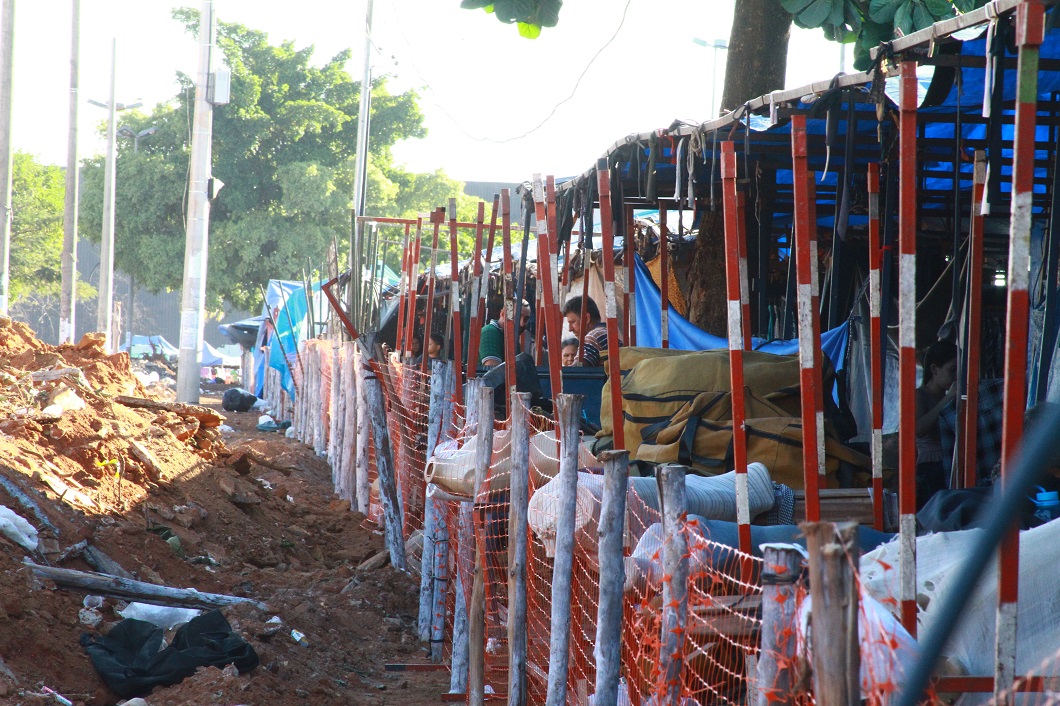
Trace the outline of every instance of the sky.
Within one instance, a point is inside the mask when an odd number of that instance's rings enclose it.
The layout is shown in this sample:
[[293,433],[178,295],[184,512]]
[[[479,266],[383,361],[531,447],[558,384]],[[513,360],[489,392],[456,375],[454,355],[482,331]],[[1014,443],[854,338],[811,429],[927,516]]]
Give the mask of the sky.
[[[536,173],[569,176],[585,171],[616,141],[630,134],[668,126],[676,119],[698,122],[713,118],[712,97],[720,101],[725,53],[697,45],[693,40],[728,39],[732,18],[732,0],[566,0],[556,28],[545,28],[537,40],[522,39],[514,26],[504,25],[482,11],[460,10],[459,0],[375,0],[372,57],[373,75],[387,75],[391,91],[416,90],[429,136],[396,145],[395,159],[415,172],[442,170],[462,181],[524,181]],[[146,111],[177,93],[176,72],[194,73],[198,57],[195,41],[170,15],[174,7],[202,5],[198,0],[82,0],[79,131],[82,157],[103,152],[105,144],[99,134],[106,112],[86,102],[108,100],[112,38],[117,40],[117,103],[143,102]],[[46,163],[66,164],[69,109],[71,0],[16,0],[13,139],[16,149],[32,153]],[[215,0],[216,17],[267,32],[273,43],[290,40],[298,47],[315,46],[314,62],[323,63],[346,47],[353,51],[347,70],[358,81],[363,73],[365,1],[305,0]],[[819,30],[792,30],[786,88],[829,78],[840,70],[841,47],[824,40]],[[853,64],[848,49],[844,66]]]

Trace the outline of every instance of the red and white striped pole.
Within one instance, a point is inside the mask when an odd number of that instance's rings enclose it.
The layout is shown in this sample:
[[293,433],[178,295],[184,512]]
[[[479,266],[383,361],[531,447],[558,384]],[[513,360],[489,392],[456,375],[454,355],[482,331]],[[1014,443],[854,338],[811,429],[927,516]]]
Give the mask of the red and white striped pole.
[[622,421],[621,386],[621,377],[619,361],[619,343],[616,294],[614,280],[613,225],[610,186],[610,174],[606,159],[600,159],[597,166],[598,191],[600,203],[605,299],[604,313],[608,337],[608,358],[607,365],[610,382],[612,421],[613,419],[613,448],[617,450],[625,449],[624,431]]
[[[561,314],[561,282],[558,256],[559,252],[559,234],[556,209],[556,196],[555,179],[554,175],[547,175],[545,182],[546,204],[546,216],[548,227],[549,261],[552,286],[552,293],[551,302],[546,302],[545,307],[554,319],[553,325],[556,332],[555,359],[557,370],[562,368],[562,348],[561,343],[563,318]],[[554,361],[550,355],[550,364]]]
[[660,333],[661,347],[665,349],[669,348],[669,329],[668,322],[669,300],[669,258],[667,212],[664,204],[660,201],[658,205],[659,209],[659,247],[660,269]]
[[803,459],[807,522],[820,522],[820,503],[819,490],[825,471],[823,443],[823,411],[819,380],[822,365],[818,311],[815,305],[819,292],[817,269],[817,242],[814,176],[809,170],[806,125],[806,115],[793,115],[791,124],[792,130],[794,214],[794,233],[797,280],[797,296],[800,373]]
[[962,406],[963,415],[961,463],[964,488],[976,487],[978,481],[977,462],[979,381],[980,377],[980,351],[984,248],[984,217],[982,205],[986,181],[986,158],[985,151],[975,151],[973,190],[971,209],[969,245],[968,314],[966,393]]
[[881,239],[879,205],[879,163],[870,163],[868,167],[867,181],[869,229],[869,298],[870,370],[872,417],[871,450],[874,529],[884,530],[884,522],[882,461],[883,457],[882,440],[883,413],[882,362],[886,357],[882,345],[881,310]]
[[460,284],[460,280],[458,256],[458,234],[456,198],[450,198],[448,202],[449,220],[449,231],[451,270],[450,295],[451,323],[454,357],[454,389],[455,399],[463,400],[463,384],[464,366]]
[[[1027,351],[1029,322],[1029,300],[1030,240],[1032,221],[1036,127],[1040,47],[1044,39],[1044,9],[1041,0],[1025,0],[1016,8],[1016,41],[1018,52],[1010,217],[1007,310],[1001,470],[1001,482],[1004,487],[1010,480],[1014,455],[1022,438],[1026,398]],[[994,694],[998,704],[1011,704],[1013,700],[1012,688],[1015,680],[1019,565],[1019,530],[1014,523],[1000,544],[999,581]]]
[[404,332],[407,315],[409,275],[410,245],[410,230],[411,222],[407,222],[405,226],[401,264],[401,275],[399,285],[399,308],[397,324],[397,331],[395,341],[395,347],[398,351],[402,351],[402,345],[404,341]]
[[421,341],[421,371],[426,375],[429,359],[427,352],[427,347],[433,324],[434,296],[436,283],[437,255],[439,247],[440,226],[444,216],[444,211],[439,207],[430,215],[433,231],[431,254],[429,261],[427,296],[425,314],[425,323]]
[[[726,141],[721,143],[721,172],[723,195],[726,287],[728,303],[728,327],[729,360],[732,406],[733,452],[735,477],[737,518],[740,551],[748,556],[752,555],[747,470],[748,461],[746,427],[746,407],[743,358],[745,323],[743,305],[741,300],[743,267],[740,259],[742,229],[739,224],[740,214],[737,186],[737,163],[734,142]],[[743,579],[750,582],[750,564],[742,562]]]
[[472,270],[469,329],[467,361],[468,378],[473,377],[478,367],[478,350],[484,313],[484,304],[489,272],[488,264],[484,265],[482,260],[483,256],[484,202],[480,201],[477,208],[475,227],[475,242],[472,263]]
[[504,350],[505,362],[506,408],[510,416],[515,393],[517,392],[515,361],[517,346],[518,324],[515,320],[515,286],[513,260],[511,250],[511,219],[510,190],[506,188],[501,190],[500,203],[502,227],[502,244],[503,290],[505,313]]
[[410,254],[409,269],[410,279],[409,283],[410,293],[410,300],[407,315],[407,320],[404,333],[403,350],[407,355],[411,353],[411,342],[414,335],[414,331],[418,306],[419,278],[419,268],[422,257],[421,250],[421,245],[423,218],[423,213],[417,217],[414,245]]
[[533,189],[538,236],[538,282],[541,287],[541,303],[547,339],[550,383],[553,399],[562,392],[560,331],[555,328],[558,321],[558,311],[555,288],[556,278],[552,268],[553,256],[551,247],[545,190],[540,174],[535,174],[533,181]]
[[899,437],[900,573],[899,596],[903,626],[915,637],[917,628],[916,579],[916,447],[915,443],[916,397],[916,243],[917,220],[916,171],[917,133],[916,114],[918,98],[915,61],[902,61],[900,67],[899,132],[899,414],[900,424]]

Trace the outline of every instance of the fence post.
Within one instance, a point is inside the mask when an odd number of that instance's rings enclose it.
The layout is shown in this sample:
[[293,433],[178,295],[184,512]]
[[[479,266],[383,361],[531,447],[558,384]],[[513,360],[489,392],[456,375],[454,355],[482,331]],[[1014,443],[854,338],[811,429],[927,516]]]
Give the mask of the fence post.
[[447,515],[441,501],[427,497],[425,504],[433,509],[434,538],[432,543],[434,548],[432,591],[431,629],[430,640],[430,657],[432,662],[441,663],[443,657],[444,635],[446,607],[446,597],[448,586],[449,525]]
[[802,555],[795,547],[779,545],[764,545],[764,559],[761,573],[762,595],[762,623],[760,635],[760,650],[757,674],[757,687],[754,699],[754,706],[789,706],[794,703],[793,685],[796,680],[792,667],[796,652],[795,635],[793,628],[796,617],[795,583],[801,571]]
[[665,543],[663,551],[664,579],[663,584],[661,639],[659,658],[660,682],[656,690],[662,706],[679,706],[683,686],[684,654],[687,620],[689,560],[685,525],[687,513],[687,499],[685,481],[687,467],[676,464],[665,464],[657,468]]
[[513,393],[510,411],[512,436],[511,447],[509,537],[508,639],[509,663],[508,706],[526,706],[527,612],[527,594],[526,577],[527,573],[529,480],[529,429],[528,412],[531,400],[530,393]]
[[346,398],[345,415],[341,454],[341,462],[344,492],[343,498],[351,501],[351,510],[358,510],[356,482],[355,476],[357,425],[357,394],[356,369],[354,351],[357,345],[353,342],[345,342],[344,347],[344,360],[345,382],[341,394]]
[[[483,551],[476,540],[475,545],[474,580],[469,615],[469,705],[480,706],[484,703],[485,673],[485,584]],[[474,511],[478,511],[478,497],[491,463],[493,443],[494,389],[487,386],[480,386],[477,397],[478,421],[476,436],[475,479],[475,500]]]
[[457,567],[455,585],[455,605],[454,612],[451,668],[450,693],[466,693],[468,685],[469,661],[469,622],[465,589],[460,569],[468,560],[467,554],[474,542],[472,527],[472,504],[461,502],[458,506],[458,516]]
[[859,560],[857,540],[857,524],[851,522],[839,523],[818,522],[799,525],[807,538],[810,589],[813,603],[811,639],[814,695],[818,706],[845,706],[860,703],[860,657],[858,637],[858,589],[854,567]]
[[628,478],[628,450],[605,451],[601,456],[604,468],[604,487],[598,531],[599,580],[600,589],[594,657],[596,662],[595,706],[617,706],[622,644],[623,587],[625,582],[624,555],[624,540]]
[[[434,536],[436,527],[437,509],[435,502],[427,497],[425,501],[422,541],[418,630],[421,643],[431,639],[432,621],[434,609]],[[446,383],[445,361],[436,360],[432,363],[425,458],[429,459],[433,454],[440,435]]]
[[356,491],[357,509],[363,514],[368,515],[370,510],[370,486],[368,478],[369,446],[369,416],[367,400],[367,378],[368,372],[364,358],[364,352],[355,343],[355,362],[356,392],[357,396],[355,421],[356,425],[356,452],[355,456],[356,470]]
[[387,424],[386,408],[382,388],[382,383],[373,372],[364,377],[367,402],[374,440],[381,501],[385,522],[385,536],[392,566],[402,571],[407,571],[407,567],[403,529],[395,472]]
[[564,394],[555,396],[558,430],[560,435],[559,484],[559,506],[557,510],[557,534],[552,581],[550,650],[546,706],[562,706],[566,705],[571,623],[571,596],[578,474],[577,470],[580,421],[584,395]]

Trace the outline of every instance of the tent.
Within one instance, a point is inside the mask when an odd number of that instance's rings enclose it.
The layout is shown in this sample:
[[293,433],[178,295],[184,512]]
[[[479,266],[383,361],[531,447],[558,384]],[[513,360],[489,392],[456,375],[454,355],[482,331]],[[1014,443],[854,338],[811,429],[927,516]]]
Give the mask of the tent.
[[201,362],[202,367],[239,367],[241,364],[239,357],[226,355],[219,351],[204,340]]

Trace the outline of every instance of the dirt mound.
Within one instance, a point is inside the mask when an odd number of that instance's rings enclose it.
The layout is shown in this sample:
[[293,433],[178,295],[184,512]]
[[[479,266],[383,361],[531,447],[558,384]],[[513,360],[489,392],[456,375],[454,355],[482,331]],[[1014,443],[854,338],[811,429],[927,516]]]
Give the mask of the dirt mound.
[[383,662],[423,662],[423,651],[414,634],[418,580],[387,567],[371,572],[355,568],[384,548],[379,530],[332,495],[330,466],[297,441],[255,431],[256,413],[234,414],[227,420],[236,430],[222,432],[219,399],[204,408],[151,400],[131,372],[127,355],[106,356],[97,338],[88,337],[76,346],[51,347],[36,340],[28,328],[14,322],[0,327],[0,503],[23,517],[38,532],[39,548],[31,552],[0,533],[0,703],[57,703],[45,689],[53,689],[75,704],[108,705],[119,701],[101,681],[79,643],[82,634],[105,633],[118,621],[123,602],[108,597],[98,610],[101,622],[94,626],[81,622],[84,595],[35,578],[23,559],[70,569],[126,574],[133,579],[161,585],[250,598],[269,607],[265,612],[248,604],[222,610],[232,625],[259,653],[261,665],[243,676],[233,670],[203,669],[177,686],[157,688],[145,699],[150,704],[403,704],[435,703],[448,686],[448,673],[388,673]]

